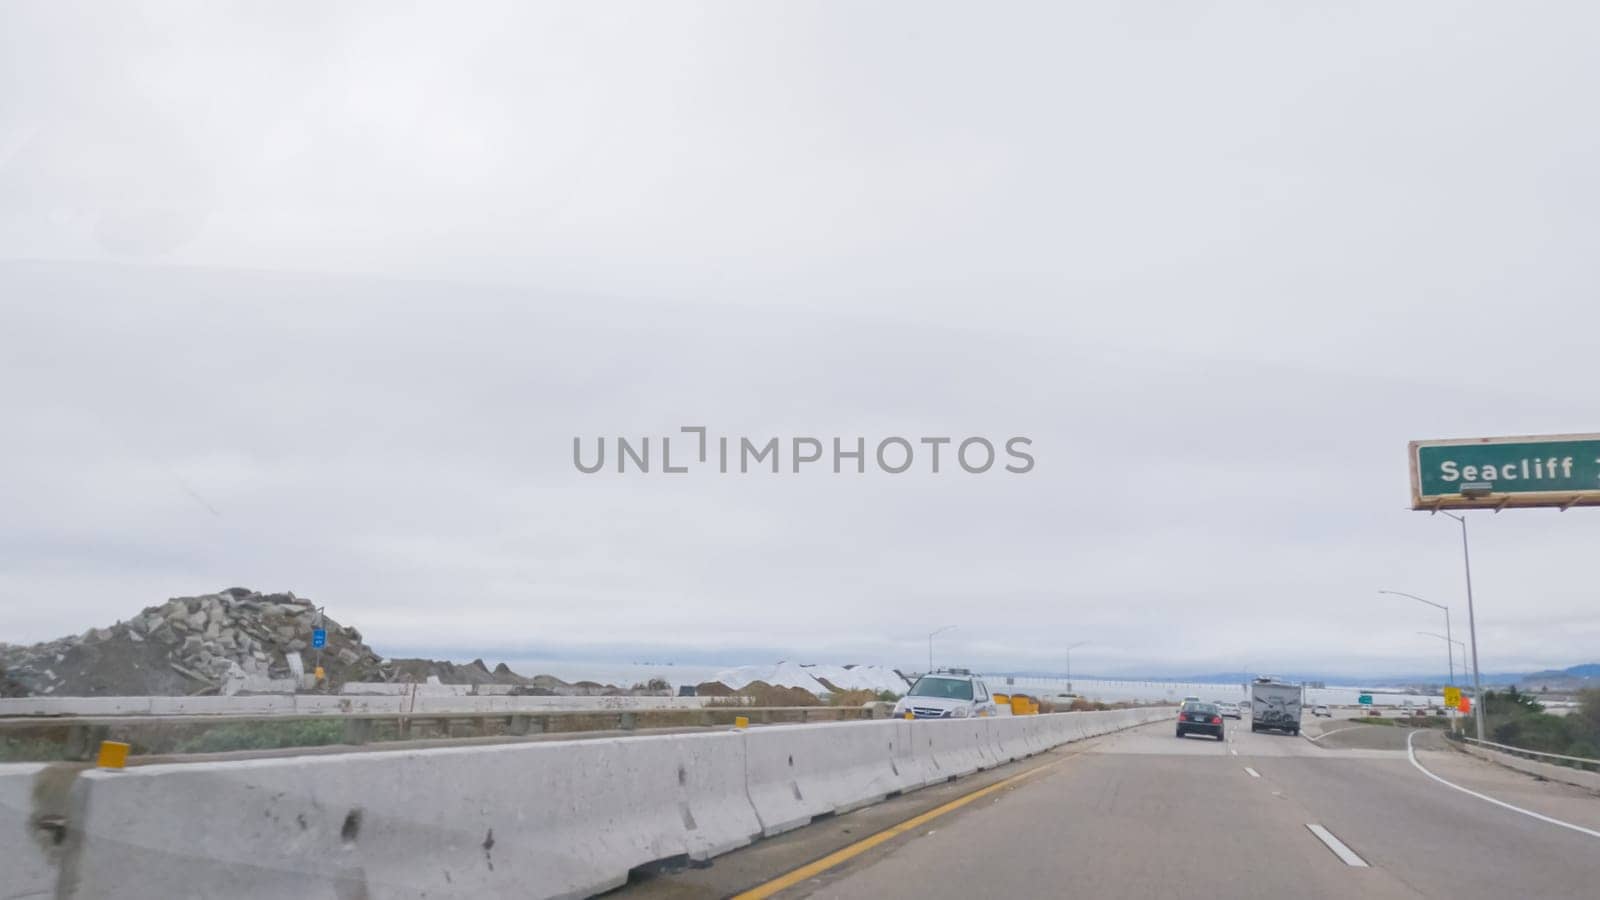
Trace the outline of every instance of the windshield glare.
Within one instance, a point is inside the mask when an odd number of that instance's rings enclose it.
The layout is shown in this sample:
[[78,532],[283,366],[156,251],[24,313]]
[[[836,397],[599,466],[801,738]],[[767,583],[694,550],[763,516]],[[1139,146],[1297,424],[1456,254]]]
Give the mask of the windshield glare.
[[972,682],[966,680],[940,677],[924,677],[918,681],[909,693],[909,696],[942,698],[946,699],[969,700],[973,698]]

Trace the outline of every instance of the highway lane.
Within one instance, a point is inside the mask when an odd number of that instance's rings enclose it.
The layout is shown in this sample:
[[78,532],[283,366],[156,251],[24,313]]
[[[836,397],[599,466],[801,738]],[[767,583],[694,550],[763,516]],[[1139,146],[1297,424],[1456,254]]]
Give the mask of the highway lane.
[[[1407,729],[1363,726],[1384,736],[1346,736],[1355,747],[1323,746],[1303,738],[1249,732],[1247,720],[1229,720],[1229,742],[1174,737],[1170,723],[1152,725],[1102,739],[1019,787],[939,820],[790,889],[782,895],[839,898],[1016,896],[1169,897],[1593,897],[1600,882],[1600,840],[1518,814],[1436,783],[1414,767],[1402,746]],[[1421,734],[1419,760],[1443,776],[1483,793],[1505,792],[1507,801],[1582,825],[1600,818],[1600,799],[1560,786],[1543,784],[1443,748],[1439,735]],[[1350,866],[1309,827],[1318,825],[1367,866]]]

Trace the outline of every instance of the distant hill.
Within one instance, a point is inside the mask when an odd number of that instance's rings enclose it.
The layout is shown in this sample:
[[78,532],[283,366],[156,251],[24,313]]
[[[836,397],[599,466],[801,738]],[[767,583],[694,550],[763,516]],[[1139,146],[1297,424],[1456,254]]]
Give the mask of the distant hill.
[[1600,662],[1569,667],[1561,670],[1546,670],[1525,675],[1526,679],[1555,678],[1563,677],[1581,679],[1593,679],[1600,678]]
[[1516,680],[1516,684],[1530,688],[1563,691],[1571,691],[1600,686],[1600,664],[1591,663],[1569,667],[1561,670],[1549,670],[1527,674]]

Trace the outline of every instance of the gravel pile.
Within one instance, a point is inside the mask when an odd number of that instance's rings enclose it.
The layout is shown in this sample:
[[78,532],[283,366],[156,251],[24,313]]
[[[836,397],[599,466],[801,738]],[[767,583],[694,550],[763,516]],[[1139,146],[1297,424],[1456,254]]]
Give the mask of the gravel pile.
[[[326,687],[334,688],[346,681],[385,681],[394,679],[393,667],[362,642],[360,633],[323,616],[308,599],[289,593],[265,594],[237,587],[213,594],[175,598],[107,628],[91,628],[82,634],[30,646],[0,645],[0,680],[10,693],[20,690],[36,695],[88,696],[145,694],[174,695],[280,688],[294,676],[289,655],[298,653],[305,673],[320,665],[326,670]],[[326,647],[311,648],[313,628],[326,629]]]

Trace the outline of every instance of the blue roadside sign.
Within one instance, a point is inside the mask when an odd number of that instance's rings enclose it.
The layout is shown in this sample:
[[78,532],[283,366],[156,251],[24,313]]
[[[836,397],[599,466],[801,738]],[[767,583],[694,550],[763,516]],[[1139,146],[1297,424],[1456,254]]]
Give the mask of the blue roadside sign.
[[1358,703],[1362,705],[1371,705],[1373,702],[1372,696],[1368,694],[1361,694],[1358,699]]
[[322,648],[326,646],[326,630],[321,628],[313,629],[311,645],[314,648]]

